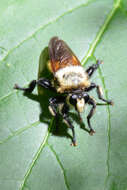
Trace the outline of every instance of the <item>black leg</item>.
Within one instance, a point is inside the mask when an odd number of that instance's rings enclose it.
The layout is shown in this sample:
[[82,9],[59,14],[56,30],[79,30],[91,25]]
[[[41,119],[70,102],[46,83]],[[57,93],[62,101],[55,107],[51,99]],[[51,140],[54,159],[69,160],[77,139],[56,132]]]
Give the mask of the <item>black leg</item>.
[[51,114],[51,115],[56,116],[57,116],[57,111],[58,103],[56,98],[54,97],[53,97],[49,99],[49,107],[48,107]]
[[64,121],[67,125],[72,131],[72,144],[70,145],[76,146],[77,145],[76,140],[75,132],[74,127],[71,122],[68,115],[69,110],[69,106],[65,103],[62,109],[62,114]]
[[62,116],[64,121],[67,125],[70,129],[71,127],[72,133],[72,145],[75,146],[76,146],[75,130],[74,129],[73,125],[72,125],[68,115],[69,113],[69,107],[65,102],[65,98],[67,97],[60,96],[58,97],[56,97],[50,98],[49,103],[49,110],[52,115],[56,117],[58,116],[58,111],[60,112]]
[[38,79],[40,80],[34,80],[30,83],[28,88],[23,88],[16,84],[15,83],[14,89],[23,90],[24,92],[28,92],[31,93],[34,89],[36,86],[36,85],[40,85],[40,86],[51,90],[56,92],[55,88],[53,87],[50,81],[50,80],[43,78]]
[[94,100],[90,97],[88,101],[88,104],[92,105],[92,107],[87,117],[88,127],[89,125],[90,130],[89,134],[92,135],[96,132],[92,129],[90,120],[94,113],[96,108],[96,104]]
[[104,63],[103,62],[99,60],[97,60],[97,63],[92,65],[92,66],[89,67],[86,71],[89,77],[91,77],[94,72],[95,71],[96,71],[100,64]]
[[95,89],[97,85],[95,83],[91,83],[91,84],[87,89],[86,87],[85,91],[88,92],[94,89],[94,87]]
[[33,80],[29,85],[29,87],[27,88],[23,88],[18,85],[19,84],[15,84],[14,89],[22,90],[22,91],[30,93],[33,91],[36,85],[36,80]]
[[41,86],[42,87],[47,88],[45,89],[49,89],[56,92],[56,89],[55,89],[50,81],[50,80],[43,78],[39,78],[41,79],[37,80],[37,84]]
[[78,114],[80,121],[81,123],[82,121],[82,119],[80,114],[78,110],[77,111],[76,103],[77,105],[77,101],[78,95],[77,97],[74,93],[71,97],[70,95],[69,102],[72,106],[73,105]]
[[58,96],[56,97],[51,97],[49,100],[49,109],[50,113],[54,116],[56,116],[56,115],[58,111],[61,112],[60,108],[62,107],[59,105],[63,105],[65,102],[66,97],[64,96]]
[[72,144],[70,145],[77,146],[76,140],[74,127],[71,123],[71,122],[68,117],[64,117],[64,121],[67,125],[72,131]]
[[107,100],[103,98],[103,93],[102,88],[98,85],[94,84],[96,83],[91,83],[90,88],[89,86],[86,90],[87,92],[95,88],[97,89],[97,94],[99,99],[100,99],[108,104],[113,105],[113,102],[111,100]]

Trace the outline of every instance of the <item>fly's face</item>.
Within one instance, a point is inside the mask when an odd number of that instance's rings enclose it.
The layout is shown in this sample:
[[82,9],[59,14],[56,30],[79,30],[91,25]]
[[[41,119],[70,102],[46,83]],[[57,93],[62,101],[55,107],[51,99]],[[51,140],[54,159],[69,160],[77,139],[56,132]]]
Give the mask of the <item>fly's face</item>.
[[84,93],[81,93],[77,94],[70,94],[68,97],[69,103],[74,106],[79,113],[83,112],[85,108],[85,106],[87,102],[87,95]]

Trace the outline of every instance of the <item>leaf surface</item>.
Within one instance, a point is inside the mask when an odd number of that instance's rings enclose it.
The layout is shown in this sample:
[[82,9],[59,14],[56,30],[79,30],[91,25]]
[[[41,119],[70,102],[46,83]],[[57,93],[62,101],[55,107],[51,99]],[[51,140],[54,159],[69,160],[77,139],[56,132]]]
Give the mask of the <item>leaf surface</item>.
[[[76,190],[76,189],[83,190],[123,190],[127,189],[127,165],[126,161],[127,153],[126,149],[127,145],[126,141],[127,137],[126,126],[127,121],[126,116],[126,96],[127,92],[126,88],[127,80],[126,74],[127,70],[127,66],[126,62],[127,58],[126,49],[127,45],[127,27],[126,0],[120,1],[85,0],[77,1],[72,0],[50,1],[51,0],[36,1],[32,0],[24,1],[7,0],[0,3],[0,83],[1,84],[0,93],[0,189],[5,190],[45,190],[50,189],[55,190],[59,189]],[[72,111],[70,114],[75,127],[78,146],[74,148],[70,146],[71,141],[70,137],[71,133],[61,121],[58,122],[59,127],[57,133],[55,133],[55,121],[50,115],[48,111],[48,96],[52,96],[49,92],[41,99],[36,89],[34,95],[26,96],[20,91],[12,90],[15,83],[25,86],[32,80],[37,78],[39,65],[43,54],[45,60],[46,56],[45,49],[48,45],[49,39],[54,36],[58,36],[68,43],[81,62],[86,68],[95,62],[95,57],[104,61],[104,65],[96,72],[91,81],[95,82],[103,87],[105,99],[113,99],[115,103],[114,107],[104,106],[98,106],[96,112],[92,120],[92,126],[96,130],[96,134],[92,137],[82,129],[80,127],[76,113]],[[81,115],[87,128],[86,117],[90,107]],[[97,99],[96,93],[90,93]]]

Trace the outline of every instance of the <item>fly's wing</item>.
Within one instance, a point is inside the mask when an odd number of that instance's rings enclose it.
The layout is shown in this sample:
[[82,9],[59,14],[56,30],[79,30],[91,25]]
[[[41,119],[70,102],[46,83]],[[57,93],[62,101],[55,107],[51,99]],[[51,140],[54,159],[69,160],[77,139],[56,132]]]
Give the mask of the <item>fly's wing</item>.
[[54,72],[54,73],[58,70],[67,66],[81,65],[78,59],[71,50],[65,42],[61,40],[57,37],[54,37],[50,40],[49,45],[49,53],[51,64],[52,72]]

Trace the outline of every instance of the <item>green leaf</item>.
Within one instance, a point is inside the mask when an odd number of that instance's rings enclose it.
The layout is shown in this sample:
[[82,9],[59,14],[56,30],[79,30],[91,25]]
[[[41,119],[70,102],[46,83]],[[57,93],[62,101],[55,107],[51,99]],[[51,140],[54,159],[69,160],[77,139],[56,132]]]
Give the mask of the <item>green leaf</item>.
[[[126,85],[127,83],[126,71],[127,73],[127,56],[126,52],[127,46],[127,27],[126,0],[121,1],[119,0],[82,0],[78,1],[72,0],[56,0],[52,1],[48,0],[24,0],[20,1],[10,0],[2,0],[0,4],[0,82],[1,86],[0,91],[0,190],[45,190],[49,189],[56,190],[78,190],[127,190],[127,149],[127,127],[126,129],[127,119],[126,115],[127,111],[126,101],[127,91]],[[38,95],[37,89],[33,95],[24,96],[22,92],[13,89],[15,82],[23,86],[27,86],[30,81],[38,77],[38,73],[39,65],[43,60],[47,60],[47,48],[50,38],[54,36],[58,36],[68,43],[81,62],[86,68],[95,62],[95,58],[103,60],[104,64],[95,74],[91,80],[102,86],[104,91],[104,96],[108,99],[112,99],[115,103],[114,107],[104,106],[97,106],[96,113],[92,119],[92,126],[96,130],[96,134],[92,137],[81,128],[78,121],[78,115],[74,112],[70,113],[76,131],[76,135],[78,146],[74,147],[70,146],[71,141],[70,137],[71,133],[63,123],[52,118],[48,111],[48,99],[51,95],[48,91],[44,91],[43,96]],[[89,108],[82,115],[85,126],[88,127],[86,120]],[[96,95],[93,90],[92,94],[99,103]],[[58,129],[55,128],[57,121]]]

